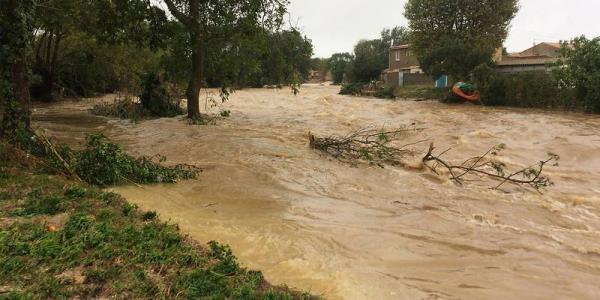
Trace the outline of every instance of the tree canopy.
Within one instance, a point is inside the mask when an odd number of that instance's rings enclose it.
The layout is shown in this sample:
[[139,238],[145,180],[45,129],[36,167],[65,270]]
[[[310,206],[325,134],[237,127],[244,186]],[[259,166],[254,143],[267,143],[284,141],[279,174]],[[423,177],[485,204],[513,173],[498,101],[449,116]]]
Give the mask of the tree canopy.
[[328,66],[333,78],[333,84],[341,84],[346,79],[345,76],[351,72],[351,65],[354,59],[354,57],[349,53],[334,53],[328,61]]
[[286,11],[287,1],[280,0],[164,0],[170,12],[183,26],[188,36],[188,44],[191,48],[191,74],[186,93],[188,108],[188,118],[199,118],[199,93],[201,88],[205,86],[206,75],[205,62],[210,51],[209,46],[215,39],[229,47],[234,45],[226,45],[238,37],[237,33],[242,33],[241,37],[258,35],[264,30],[270,31],[279,28],[283,19],[283,15]]
[[396,27],[391,29],[383,29],[381,33],[380,38],[376,39],[359,41],[354,48],[354,58],[352,64],[350,75],[352,81],[357,82],[368,82],[377,79],[381,74],[389,65],[389,50],[392,45],[398,45],[408,43],[411,31],[404,27]]
[[408,20],[412,31],[411,38],[411,45],[418,55],[421,67],[427,74],[437,77],[442,74],[449,75],[457,79],[465,79],[476,66],[490,61],[495,49],[500,48],[507,35],[510,22],[515,16],[518,10],[518,0],[484,0],[474,1],[464,0],[460,1],[452,0],[409,0],[405,7],[405,15]]
[[584,110],[596,113],[600,113],[600,37],[589,39],[583,36],[573,40],[572,44],[563,44],[561,51],[562,58],[559,62],[559,68],[556,69],[556,74],[559,80],[559,84],[563,90],[574,89],[577,98],[583,102]]

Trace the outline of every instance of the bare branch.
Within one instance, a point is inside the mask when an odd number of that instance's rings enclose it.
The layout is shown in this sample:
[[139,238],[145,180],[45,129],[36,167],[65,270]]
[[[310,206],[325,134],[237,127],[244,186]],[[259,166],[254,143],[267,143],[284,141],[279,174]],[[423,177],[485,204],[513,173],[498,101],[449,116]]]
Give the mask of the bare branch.
[[[408,166],[406,158],[415,158],[417,151],[408,148],[427,141],[423,140],[402,145],[398,142],[412,132],[420,130],[409,126],[391,131],[370,129],[362,129],[351,133],[345,136],[334,136],[319,138],[309,132],[310,147],[328,154],[341,161],[349,163],[365,162],[382,167],[386,164],[396,166]],[[449,175],[450,179],[460,185],[464,183],[486,178],[500,182],[493,189],[498,189],[507,183],[529,186],[538,191],[553,184],[551,180],[543,174],[544,169],[549,163],[558,162],[560,156],[549,153],[547,159],[539,162],[538,164],[511,172],[507,172],[507,165],[493,158],[506,146],[502,145],[494,146],[482,155],[470,158],[459,164],[454,164],[442,159],[441,156],[449,152],[452,148],[446,150],[437,155],[434,154],[435,146],[431,143],[427,152],[422,159],[423,167],[438,175],[444,174],[444,169]]]

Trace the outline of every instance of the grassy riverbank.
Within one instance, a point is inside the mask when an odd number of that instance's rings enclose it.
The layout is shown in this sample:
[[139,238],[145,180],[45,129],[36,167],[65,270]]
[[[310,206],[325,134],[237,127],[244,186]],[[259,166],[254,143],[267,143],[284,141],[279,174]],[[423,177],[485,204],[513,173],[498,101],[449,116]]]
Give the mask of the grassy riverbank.
[[246,299],[311,299],[309,295],[292,292],[285,288],[271,286],[259,272],[242,269],[228,247],[212,242],[205,246],[194,242],[180,232],[177,225],[159,221],[156,213],[140,211],[116,194],[105,192],[95,187],[18,165],[13,162],[0,159],[0,299],[89,298],[105,297],[134,298],[200,298],[221,299],[225,298]]

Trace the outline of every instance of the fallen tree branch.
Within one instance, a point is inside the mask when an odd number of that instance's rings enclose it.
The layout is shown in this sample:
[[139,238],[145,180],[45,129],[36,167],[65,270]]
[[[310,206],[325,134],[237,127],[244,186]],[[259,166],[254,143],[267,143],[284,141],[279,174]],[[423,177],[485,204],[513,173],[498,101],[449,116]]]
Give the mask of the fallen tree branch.
[[[343,162],[350,163],[364,162],[381,166],[388,165],[405,167],[409,165],[407,159],[415,159],[418,152],[410,148],[428,140],[422,140],[411,143],[400,143],[409,133],[420,130],[410,127],[406,127],[390,131],[371,129],[362,129],[344,136],[332,136],[320,138],[309,132],[309,139],[310,147],[328,154]],[[424,167],[441,176],[444,170],[448,172],[450,179],[461,185],[465,182],[484,177],[500,182],[493,189],[497,189],[508,183],[529,186],[537,190],[553,185],[552,181],[543,172],[545,167],[550,164],[558,165],[559,155],[549,153],[548,158],[535,165],[509,172],[507,170],[509,166],[494,158],[506,147],[502,144],[492,147],[482,155],[465,160],[459,164],[454,164],[441,158],[452,149],[450,148],[437,155],[433,153],[435,149],[432,142],[422,161]]]
[[[451,179],[459,184],[463,184],[465,176],[470,175],[484,176],[501,182],[493,188],[498,189],[506,183],[510,183],[520,185],[527,185],[537,190],[553,185],[553,183],[550,178],[543,174],[545,166],[551,163],[556,167],[560,158],[557,154],[548,153],[548,158],[539,162],[537,165],[526,167],[507,174],[507,165],[492,158],[498,155],[499,152],[504,149],[504,145],[494,146],[483,155],[469,159],[458,165],[455,165],[441,159],[441,155],[435,156],[433,152],[435,148],[432,142],[427,153],[423,158],[424,165],[436,174],[440,174],[439,169],[440,167],[448,171]],[[433,166],[427,162],[434,162]]]
[[403,145],[398,145],[397,141],[411,133],[422,129],[413,128],[412,126],[389,131],[382,129],[379,130],[371,128],[362,129],[344,136],[334,136],[318,138],[309,132],[309,137],[310,147],[328,153],[340,161],[349,162],[363,161],[380,166],[385,164],[396,165],[402,165],[403,163],[401,159],[406,156],[415,154],[409,147],[426,141],[424,141]]

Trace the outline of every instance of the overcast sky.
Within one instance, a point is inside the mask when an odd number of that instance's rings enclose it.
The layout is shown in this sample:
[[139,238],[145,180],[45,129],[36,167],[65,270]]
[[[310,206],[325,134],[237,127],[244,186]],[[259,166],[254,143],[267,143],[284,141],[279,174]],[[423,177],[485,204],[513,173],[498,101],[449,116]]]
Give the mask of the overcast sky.
[[[400,25],[407,26],[408,22],[403,16],[405,0],[290,0],[290,22],[300,28],[313,42],[316,57],[328,57],[335,52],[351,52],[354,45],[360,38],[377,38],[382,28]],[[521,8],[517,16],[513,21],[509,36],[505,44],[510,52],[514,52],[526,49],[536,42],[556,42],[584,34],[589,37],[600,36],[600,0],[520,0]]]

